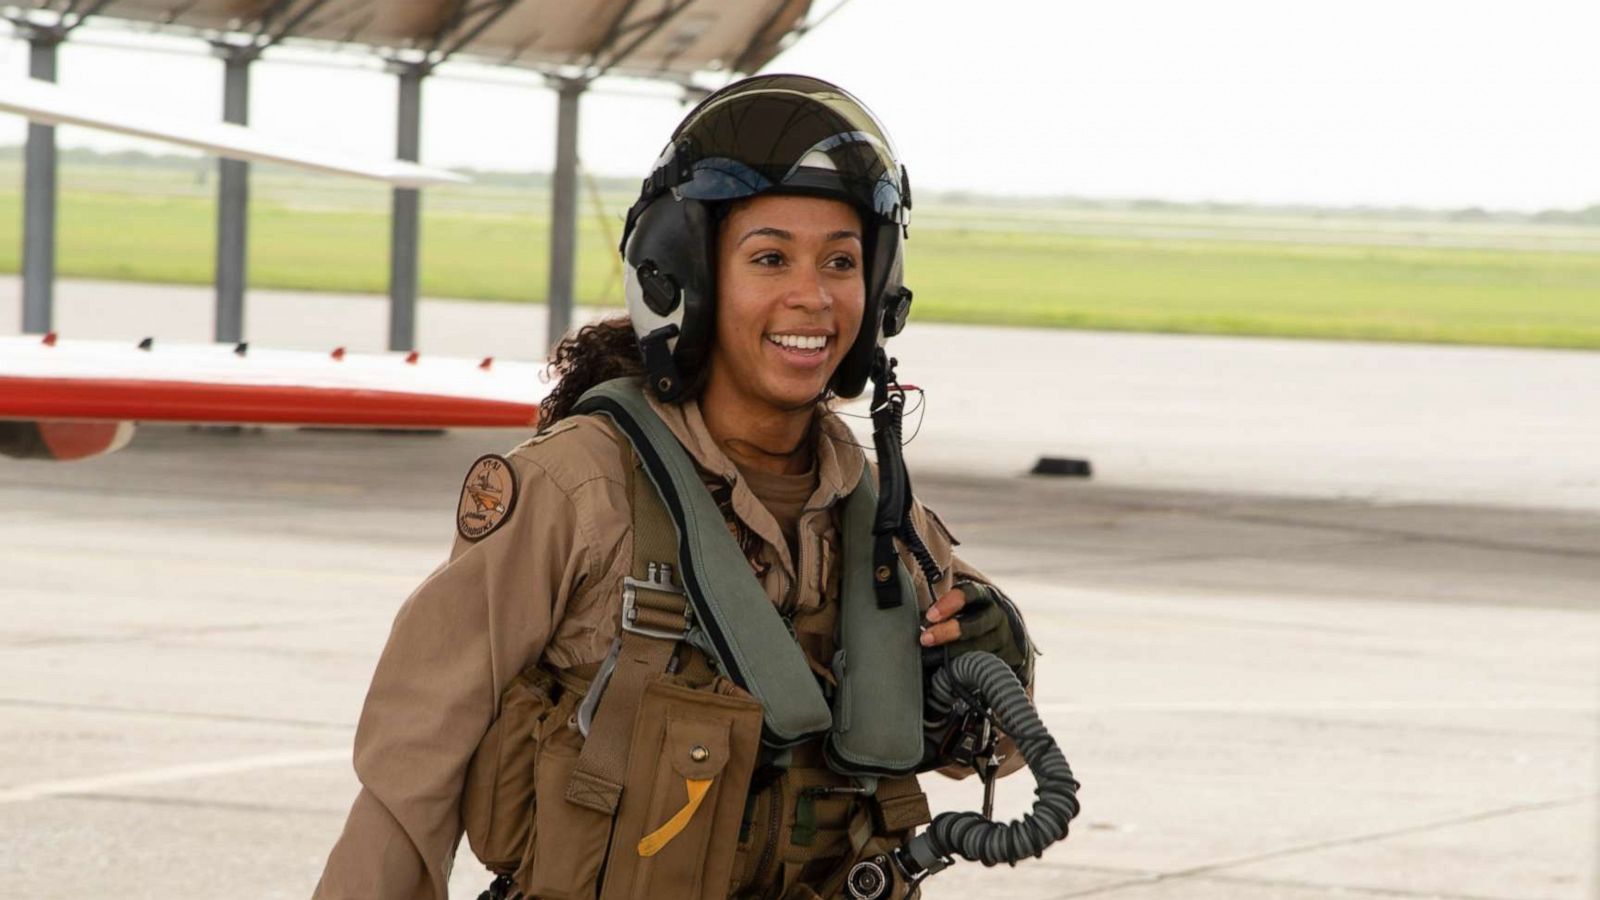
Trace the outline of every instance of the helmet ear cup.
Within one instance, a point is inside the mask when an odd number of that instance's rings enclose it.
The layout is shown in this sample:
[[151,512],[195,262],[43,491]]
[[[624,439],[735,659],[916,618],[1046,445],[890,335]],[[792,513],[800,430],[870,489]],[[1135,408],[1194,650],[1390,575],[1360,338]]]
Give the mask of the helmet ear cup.
[[706,203],[677,199],[666,193],[647,205],[634,219],[624,242],[624,259],[632,277],[625,279],[629,316],[641,340],[667,326],[676,326],[676,336],[667,342],[673,364],[685,383],[694,380],[704,362],[715,330],[714,223]]
[[865,251],[867,262],[865,273],[869,280],[860,331],[835,373],[832,383],[834,394],[846,398],[858,396],[864,389],[870,375],[875,352],[893,332],[888,330],[886,312],[893,312],[900,317],[895,324],[903,327],[902,296],[902,236],[899,224],[883,222],[868,230]]

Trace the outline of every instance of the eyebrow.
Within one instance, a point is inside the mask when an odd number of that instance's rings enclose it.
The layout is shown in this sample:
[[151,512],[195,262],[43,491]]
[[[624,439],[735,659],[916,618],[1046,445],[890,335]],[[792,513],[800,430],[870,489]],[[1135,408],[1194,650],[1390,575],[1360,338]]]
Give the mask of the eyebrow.
[[787,241],[793,241],[793,234],[784,230],[772,227],[758,227],[748,232],[741,237],[735,246],[739,246],[752,237],[764,236]]
[[[794,241],[794,236],[790,231],[768,226],[753,229],[742,236],[737,243],[736,247],[753,237],[764,236],[786,241]],[[830,233],[826,238],[826,242],[847,239],[861,240],[860,234],[852,229],[842,229]]]

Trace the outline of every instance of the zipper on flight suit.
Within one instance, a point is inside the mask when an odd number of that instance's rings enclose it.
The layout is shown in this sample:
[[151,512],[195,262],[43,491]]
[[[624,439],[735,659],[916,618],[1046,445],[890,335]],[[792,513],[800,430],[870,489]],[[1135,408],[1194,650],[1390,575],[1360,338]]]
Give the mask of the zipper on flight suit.
[[785,803],[785,786],[789,773],[785,772],[775,779],[769,789],[771,793],[769,814],[767,824],[766,841],[755,869],[754,884],[759,887],[769,882],[768,868],[773,867],[773,875],[776,875],[777,851]]

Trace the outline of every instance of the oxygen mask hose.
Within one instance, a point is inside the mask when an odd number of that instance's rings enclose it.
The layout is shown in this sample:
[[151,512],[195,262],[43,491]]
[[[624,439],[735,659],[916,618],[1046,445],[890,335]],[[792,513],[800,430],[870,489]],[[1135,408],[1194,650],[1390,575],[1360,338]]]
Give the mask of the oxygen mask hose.
[[1079,785],[1055,739],[1049,734],[1016,675],[1006,663],[988,652],[972,652],[957,657],[933,676],[929,701],[930,714],[945,718],[965,693],[990,709],[1000,729],[1015,743],[1037,782],[1034,808],[1017,821],[997,823],[976,812],[941,813],[926,830],[895,852],[895,861],[908,881],[916,882],[949,866],[955,855],[990,866],[1002,863],[1013,865],[1024,858],[1040,856],[1045,848],[1067,836],[1069,823],[1081,810],[1076,795]]

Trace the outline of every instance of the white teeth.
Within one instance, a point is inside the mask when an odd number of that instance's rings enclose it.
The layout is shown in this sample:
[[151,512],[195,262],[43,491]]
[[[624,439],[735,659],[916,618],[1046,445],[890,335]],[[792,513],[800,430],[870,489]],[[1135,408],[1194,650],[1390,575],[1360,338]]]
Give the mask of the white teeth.
[[815,350],[825,348],[828,338],[823,335],[808,336],[784,334],[768,334],[768,339],[778,345],[794,349],[809,350]]

